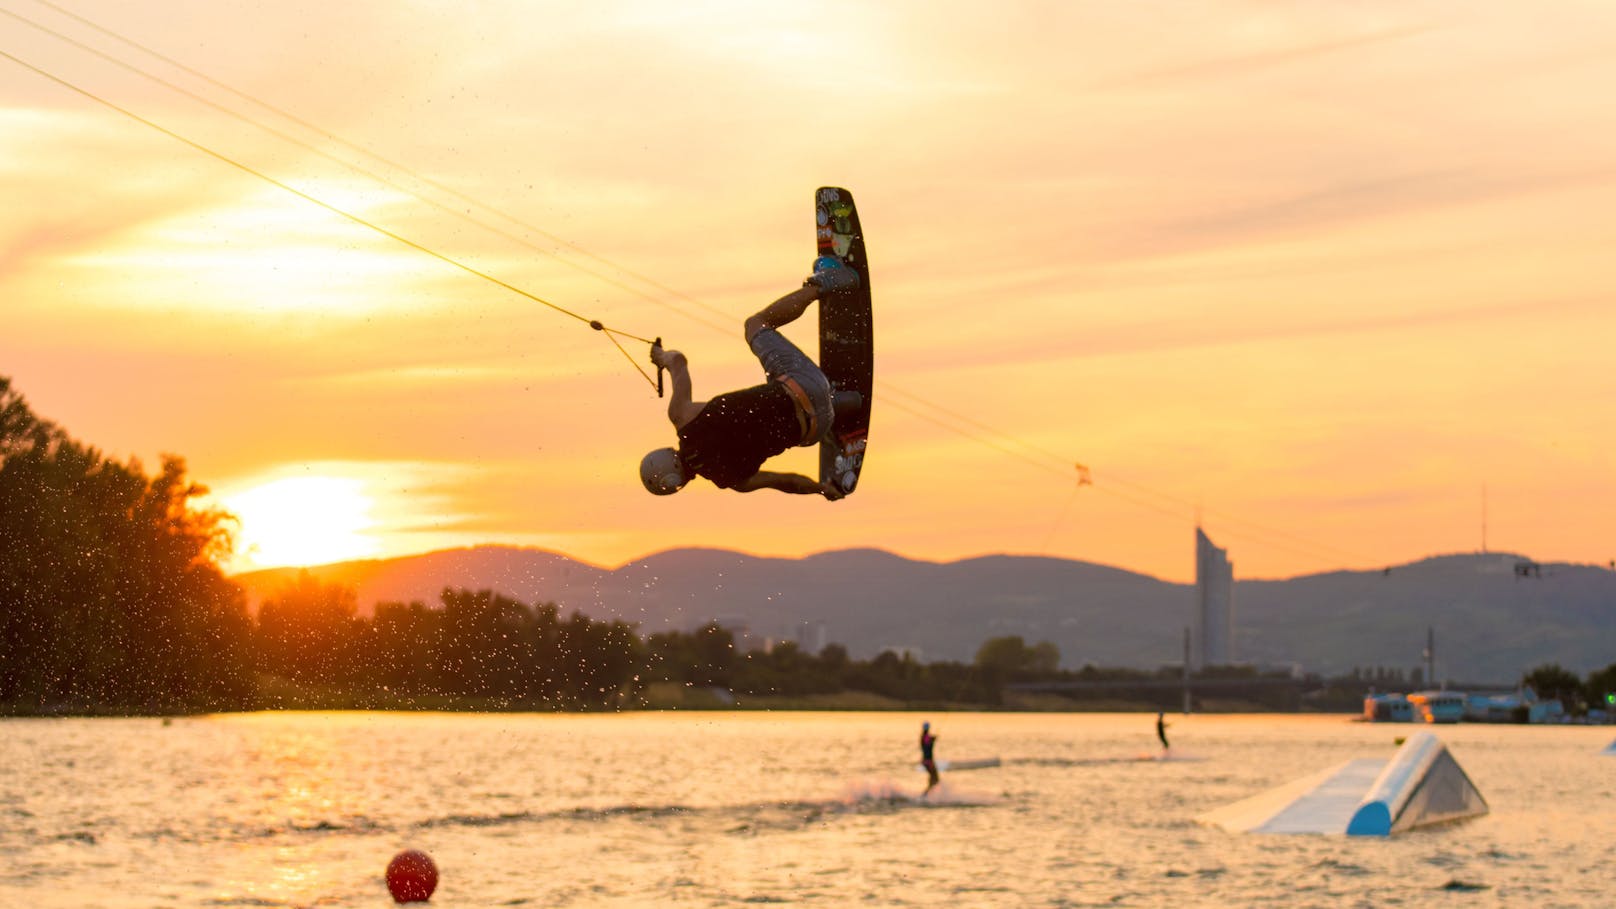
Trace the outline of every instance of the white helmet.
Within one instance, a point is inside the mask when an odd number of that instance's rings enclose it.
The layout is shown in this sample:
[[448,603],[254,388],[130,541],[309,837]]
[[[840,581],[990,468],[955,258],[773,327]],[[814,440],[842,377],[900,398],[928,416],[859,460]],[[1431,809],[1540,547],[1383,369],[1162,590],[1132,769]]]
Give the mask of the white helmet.
[[669,495],[675,493],[685,485],[687,480],[682,462],[674,448],[660,448],[649,453],[643,458],[640,467],[640,477],[646,489],[654,495]]

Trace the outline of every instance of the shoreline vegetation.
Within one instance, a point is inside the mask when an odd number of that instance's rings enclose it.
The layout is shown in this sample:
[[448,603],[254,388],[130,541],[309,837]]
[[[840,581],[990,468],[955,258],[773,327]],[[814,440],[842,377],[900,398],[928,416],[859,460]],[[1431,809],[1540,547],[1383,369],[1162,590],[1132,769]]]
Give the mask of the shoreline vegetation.
[[[0,704],[0,718],[160,718],[230,713],[291,712],[588,713],[622,713],[679,711],[700,712],[858,712],[1151,713],[1165,708],[1155,702],[1120,699],[1075,700],[1047,693],[1011,693],[999,704],[925,700],[907,701],[859,690],[805,695],[736,695],[728,689],[697,687],[667,682],[652,684],[631,703],[563,708],[543,702],[531,702],[495,697],[397,696],[386,694],[296,689],[283,683],[266,692],[258,703],[210,708],[149,709],[103,705],[34,705]],[[1245,701],[1231,700],[1197,704],[1198,713],[1325,713],[1344,716],[1356,715],[1359,710],[1280,710]]]
[[[766,696],[734,698],[721,691],[699,689],[679,694],[653,694],[640,704],[582,709],[565,709],[493,698],[472,700],[439,698],[400,700],[360,698],[342,694],[318,694],[231,709],[159,710],[150,711],[103,708],[61,710],[36,707],[18,709],[13,705],[0,705],[0,719],[155,718],[276,712],[327,712],[532,714],[537,713],[574,714],[684,712],[844,712],[1019,713],[1153,713],[1162,709],[1142,702],[1111,701],[1079,703],[1051,697],[1022,697],[998,706],[944,702],[904,702],[861,691],[799,697]],[[1253,714],[1263,713],[1294,714],[1298,711],[1279,711],[1232,703],[1227,708],[1199,711],[1203,713]],[[1358,714],[1353,711],[1304,711],[1350,718]]]
[[[743,651],[733,632],[713,622],[691,631],[646,631],[619,619],[596,620],[551,602],[525,603],[492,590],[442,589],[438,604],[383,602],[362,616],[355,590],[301,573],[251,611],[243,588],[218,567],[232,548],[233,516],[193,505],[207,490],[188,478],[184,459],[166,454],[157,473],[149,476],[137,459],[116,463],[34,414],[6,378],[0,375],[0,716],[162,715],[278,709],[608,711],[641,709],[1151,711],[1190,708],[1199,712],[1358,712],[1367,693],[1424,688],[1417,672],[1371,667],[1334,680],[1238,666],[1206,667],[1185,680],[1181,667],[1061,669],[1056,645],[1009,636],[984,641],[972,662],[924,662],[889,650],[862,661],[834,642],[811,654],[788,642]],[[1574,715],[1616,693],[1616,663],[1584,680],[1555,665],[1538,667],[1524,678],[1543,698],[1558,697]]]

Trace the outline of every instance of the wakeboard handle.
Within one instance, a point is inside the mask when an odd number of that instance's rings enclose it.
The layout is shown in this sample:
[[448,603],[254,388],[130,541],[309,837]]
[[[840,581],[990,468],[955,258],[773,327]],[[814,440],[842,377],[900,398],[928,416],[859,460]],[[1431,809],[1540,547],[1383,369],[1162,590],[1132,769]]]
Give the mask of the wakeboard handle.
[[658,356],[662,349],[662,342],[659,335],[653,342],[651,350],[651,359],[653,363],[657,368],[657,373],[656,386],[659,399],[664,396],[664,369]]

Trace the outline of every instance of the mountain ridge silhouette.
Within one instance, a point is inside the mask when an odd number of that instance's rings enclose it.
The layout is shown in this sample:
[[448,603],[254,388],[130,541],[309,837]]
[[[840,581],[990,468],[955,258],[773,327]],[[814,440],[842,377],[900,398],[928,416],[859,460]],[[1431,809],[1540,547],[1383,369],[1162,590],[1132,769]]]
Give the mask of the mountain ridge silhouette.
[[[1195,587],[1115,567],[1058,557],[997,554],[946,561],[921,561],[876,548],[830,550],[796,558],[757,556],[716,547],[661,550],[615,567],[596,566],[547,549],[486,545],[391,558],[338,563],[305,569],[324,582],[352,585],[364,615],[378,602],[416,600],[435,606],[444,588],[492,589],[525,602],[556,602],[564,612],[636,622],[643,632],[693,628],[712,619],[757,638],[792,639],[802,623],[824,622],[826,637],[863,659],[889,648],[909,648],[922,660],[970,660],[986,639],[1010,635],[1057,644],[1064,666],[1155,668],[1181,661],[1184,629],[1192,623]],[[1514,553],[1445,554],[1373,571],[1340,570],[1281,579],[1234,581],[1235,659],[1261,666],[1294,666],[1331,676],[1359,667],[1422,667],[1427,628],[1436,630],[1438,679],[1509,685],[1534,666],[1555,662],[1581,675],[1616,661],[1616,572],[1597,566],[1535,562]],[[255,607],[304,569],[278,567],[236,575]]]

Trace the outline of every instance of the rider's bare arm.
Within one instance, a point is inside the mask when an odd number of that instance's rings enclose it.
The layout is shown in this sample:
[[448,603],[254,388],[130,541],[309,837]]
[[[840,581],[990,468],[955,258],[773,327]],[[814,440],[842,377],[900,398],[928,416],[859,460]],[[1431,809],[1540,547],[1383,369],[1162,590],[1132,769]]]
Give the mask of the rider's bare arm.
[[654,364],[668,370],[672,385],[668,407],[668,417],[676,428],[681,428],[701,412],[706,403],[692,401],[693,387],[686,356],[677,350],[662,350],[652,356]]
[[733,487],[735,491],[748,492],[764,489],[773,489],[792,494],[817,494],[833,501],[842,497],[840,490],[801,474],[760,471],[751,477]]

